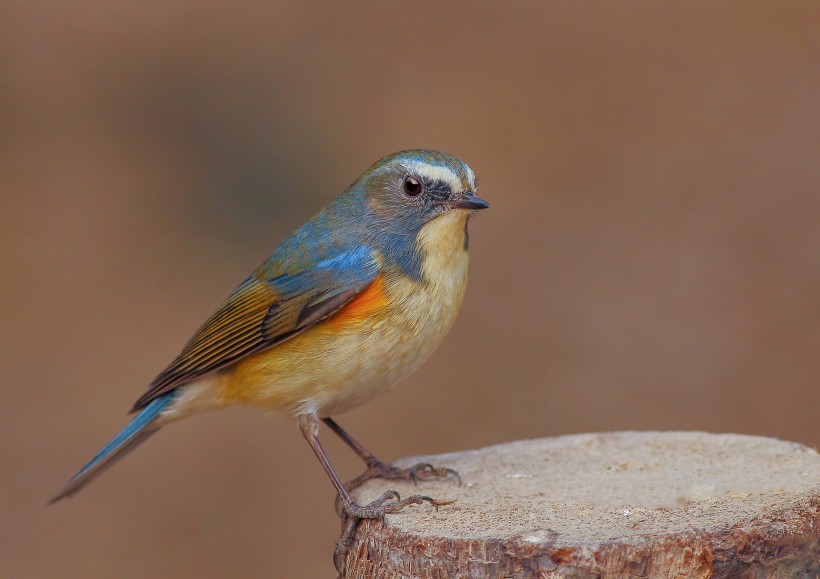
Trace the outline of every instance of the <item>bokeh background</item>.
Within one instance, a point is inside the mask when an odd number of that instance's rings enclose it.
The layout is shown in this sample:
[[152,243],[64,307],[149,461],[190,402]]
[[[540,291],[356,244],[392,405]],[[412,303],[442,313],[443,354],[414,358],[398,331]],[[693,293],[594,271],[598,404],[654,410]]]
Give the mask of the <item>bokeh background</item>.
[[[816,2],[432,2],[372,3],[147,1],[129,3],[0,1],[0,261],[2,404],[0,427],[0,577],[331,577],[331,552],[338,532],[331,486],[292,421],[241,408],[197,417],[166,429],[75,499],[46,508],[45,500],[125,423],[128,407],[232,288],[289,232],[384,154],[408,147],[438,148],[459,155],[475,169],[491,209],[472,221],[471,286],[460,318],[449,339],[427,365],[389,395],[338,420],[384,458],[473,448],[514,439],[622,429],[678,429],[761,434],[819,445],[820,307],[820,5]],[[362,470],[356,458],[327,434],[330,456],[348,479]]]

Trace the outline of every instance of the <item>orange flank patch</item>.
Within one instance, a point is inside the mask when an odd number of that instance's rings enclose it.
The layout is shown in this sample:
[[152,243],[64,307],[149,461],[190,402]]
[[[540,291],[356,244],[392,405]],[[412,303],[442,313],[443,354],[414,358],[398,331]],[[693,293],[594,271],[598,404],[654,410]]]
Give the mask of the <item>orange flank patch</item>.
[[344,326],[355,324],[368,318],[388,306],[388,300],[385,290],[385,283],[383,278],[380,274],[371,284],[326,321],[327,326],[336,329],[340,329]]

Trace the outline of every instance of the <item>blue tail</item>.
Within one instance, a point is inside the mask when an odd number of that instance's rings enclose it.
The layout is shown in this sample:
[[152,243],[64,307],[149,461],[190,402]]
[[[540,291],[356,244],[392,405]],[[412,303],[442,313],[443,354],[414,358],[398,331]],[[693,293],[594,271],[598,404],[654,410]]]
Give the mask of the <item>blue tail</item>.
[[109,467],[159,430],[159,426],[151,425],[160,414],[174,399],[177,391],[172,391],[155,399],[149,404],[113,439],[76,474],[69,480],[58,494],[49,500],[49,505],[63,498],[71,496],[78,492],[82,487],[101,474]]

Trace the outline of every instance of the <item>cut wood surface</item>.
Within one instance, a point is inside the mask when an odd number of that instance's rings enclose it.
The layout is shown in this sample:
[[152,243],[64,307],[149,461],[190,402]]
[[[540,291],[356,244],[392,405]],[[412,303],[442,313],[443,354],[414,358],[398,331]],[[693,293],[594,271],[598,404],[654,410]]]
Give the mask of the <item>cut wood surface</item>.
[[472,451],[402,459],[399,467],[425,462],[458,470],[464,485],[449,481],[408,482],[373,479],[353,493],[360,505],[372,501],[391,488],[405,497],[416,493],[457,502],[435,509],[427,505],[409,507],[382,520],[365,520],[359,526],[343,565],[342,576],[350,578],[426,577],[431,578],[582,578],[635,577],[668,578],[723,577],[820,578],[820,454],[806,446],[763,437],[693,432],[622,432],[578,435],[514,442]]

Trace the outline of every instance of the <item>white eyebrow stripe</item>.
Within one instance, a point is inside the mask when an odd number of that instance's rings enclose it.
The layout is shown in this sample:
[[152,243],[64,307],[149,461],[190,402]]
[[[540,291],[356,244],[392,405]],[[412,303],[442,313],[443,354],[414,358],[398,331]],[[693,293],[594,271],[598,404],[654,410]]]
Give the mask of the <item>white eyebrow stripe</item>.
[[[432,181],[441,181],[449,185],[452,191],[460,191],[462,188],[462,183],[460,177],[453,171],[449,168],[441,165],[436,165],[414,162],[409,164],[412,169],[420,176],[424,177]],[[471,183],[474,180],[470,179]]]

